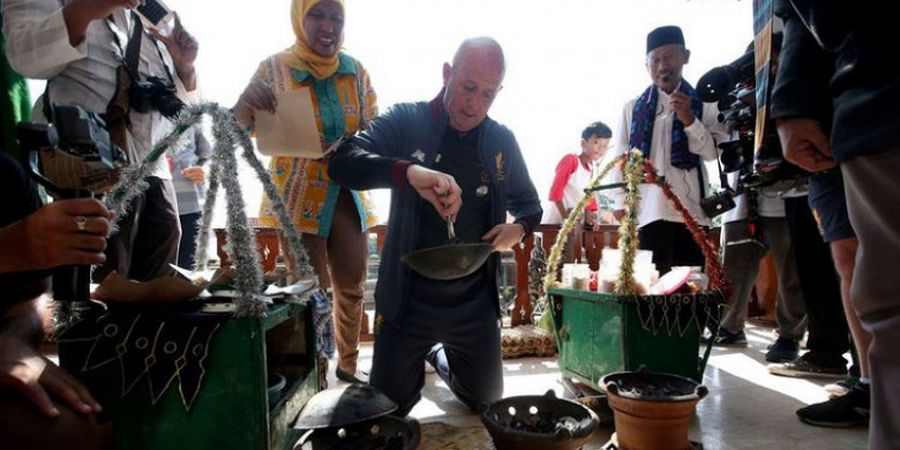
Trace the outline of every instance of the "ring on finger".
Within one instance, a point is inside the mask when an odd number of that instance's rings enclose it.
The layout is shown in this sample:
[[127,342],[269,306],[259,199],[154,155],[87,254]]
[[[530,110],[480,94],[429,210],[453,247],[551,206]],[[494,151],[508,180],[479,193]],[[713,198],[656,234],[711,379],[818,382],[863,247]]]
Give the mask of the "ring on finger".
[[80,231],[85,231],[87,222],[87,218],[84,216],[77,216],[73,218],[73,220],[79,232]]

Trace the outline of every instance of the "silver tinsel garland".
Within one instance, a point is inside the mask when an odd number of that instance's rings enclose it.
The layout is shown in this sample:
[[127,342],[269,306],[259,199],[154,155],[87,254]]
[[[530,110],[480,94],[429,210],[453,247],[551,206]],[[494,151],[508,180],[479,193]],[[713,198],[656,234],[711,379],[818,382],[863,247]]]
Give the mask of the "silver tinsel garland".
[[[115,233],[120,219],[126,215],[133,200],[143,193],[150,185],[144,180],[150,173],[151,165],[169,149],[177,145],[184,132],[198,123],[205,114],[213,117],[213,133],[216,140],[210,171],[210,184],[198,237],[196,268],[206,268],[208,259],[207,243],[210,237],[211,219],[219,186],[224,186],[227,200],[227,221],[228,251],[233,257],[236,285],[239,295],[236,301],[238,316],[263,316],[266,310],[264,299],[261,294],[263,287],[263,276],[256,247],[255,233],[249,225],[239,181],[235,153],[238,143],[243,147],[243,156],[254,170],[262,183],[281,224],[295,259],[295,267],[299,267],[304,275],[313,273],[307,254],[295,229],[282,199],[268,172],[254,154],[250,137],[239,125],[230,111],[214,103],[206,103],[187,107],[177,118],[173,131],[159,141],[141,163],[124,170],[119,182],[105,198],[106,206],[117,215],[112,224]],[[75,314],[83,305],[59,305],[57,309],[57,322],[62,328],[76,320]]]

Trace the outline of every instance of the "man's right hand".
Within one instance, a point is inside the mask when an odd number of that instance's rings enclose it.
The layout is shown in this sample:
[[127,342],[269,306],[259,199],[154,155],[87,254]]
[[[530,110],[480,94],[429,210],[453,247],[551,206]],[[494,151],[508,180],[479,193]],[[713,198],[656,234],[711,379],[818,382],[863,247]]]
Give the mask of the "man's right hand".
[[102,203],[93,199],[73,199],[56,201],[44,206],[29,216],[20,221],[3,228],[1,240],[16,250],[16,262],[4,261],[0,266],[6,269],[27,270],[37,270],[66,265],[80,265],[99,264],[105,262],[106,239],[110,231],[110,220],[113,216]]
[[785,158],[789,161],[812,173],[832,168],[836,166],[828,138],[823,131],[819,122],[809,118],[796,117],[794,118],[776,119],[776,125]]
[[407,180],[420,196],[433,205],[441,217],[454,221],[462,205],[461,190],[452,176],[417,165],[410,165],[407,170]]

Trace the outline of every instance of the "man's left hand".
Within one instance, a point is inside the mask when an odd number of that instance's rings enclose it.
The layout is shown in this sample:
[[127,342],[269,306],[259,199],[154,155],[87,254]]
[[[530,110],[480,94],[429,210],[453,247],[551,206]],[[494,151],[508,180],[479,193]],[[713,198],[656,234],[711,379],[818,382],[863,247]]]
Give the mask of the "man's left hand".
[[188,91],[192,91],[195,86],[195,78],[194,63],[198,55],[199,46],[197,40],[189,33],[184,28],[177,13],[173,16],[175,22],[172,30],[168,35],[164,35],[154,28],[150,30],[157,39],[163,42],[171,56],[179,76]]
[[691,99],[685,93],[676,90],[671,96],[670,105],[674,111],[679,120],[683,123],[685,127],[689,126],[694,122],[695,118],[691,109]]
[[483,236],[481,240],[490,242],[498,252],[508,250],[514,245],[519,242],[525,233],[524,228],[521,224],[501,224],[496,226]]

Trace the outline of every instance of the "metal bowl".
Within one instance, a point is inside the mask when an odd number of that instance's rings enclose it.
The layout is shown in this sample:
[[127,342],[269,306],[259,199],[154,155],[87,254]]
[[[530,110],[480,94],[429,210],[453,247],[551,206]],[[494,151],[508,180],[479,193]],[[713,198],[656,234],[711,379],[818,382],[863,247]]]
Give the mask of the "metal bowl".
[[461,244],[451,244],[417,250],[406,254],[400,259],[416,272],[425,277],[437,280],[451,280],[461,278],[473,273],[483,265],[494,250],[493,245],[488,243],[465,243]]
[[384,416],[396,410],[398,406],[380,391],[373,387],[363,384],[352,384],[327,390],[318,393],[311,398],[304,407],[294,425],[295,429],[314,429],[342,427],[364,422]]
[[344,427],[327,428],[311,430],[301,437],[295,446],[294,450],[412,450],[417,448],[420,442],[420,428],[418,422],[414,419],[406,419],[388,415],[373,420]]
[[519,396],[502,399],[492,404],[482,415],[482,421],[490,434],[497,450],[573,450],[581,448],[589,439],[598,426],[598,416],[585,406],[573,401],[557,398],[551,389],[544,396]]

